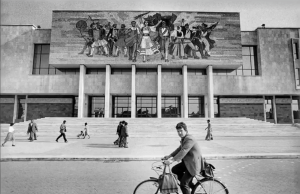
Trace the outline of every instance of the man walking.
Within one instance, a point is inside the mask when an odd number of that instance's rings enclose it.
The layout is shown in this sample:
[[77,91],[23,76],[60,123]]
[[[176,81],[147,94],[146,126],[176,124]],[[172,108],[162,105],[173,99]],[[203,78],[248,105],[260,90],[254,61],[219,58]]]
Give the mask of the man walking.
[[66,133],[66,124],[65,126],[66,121],[64,120],[60,127],[60,132],[61,134],[57,137],[56,142],[58,142],[58,139],[63,136],[65,143],[67,143],[68,142],[66,138],[65,131]]
[[36,133],[38,130],[36,123],[35,124],[34,120],[31,120],[31,121],[28,126],[28,131],[26,132],[30,134],[28,135],[30,135],[28,141],[29,139],[31,143],[33,140],[37,140],[36,135]]
[[181,145],[173,152],[169,155],[164,157],[165,161],[163,162],[167,165],[169,165],[175,161],[180,162],[172,168],[172,172],[177,175],[178,179],[180,182],[180,187],[183,193],[184,194],[190,194],[190,188],[194,187],[192,181],[193,177],[201,172],[203,168],[203,161],[201,151],[199,146],[195,139],[188,133],[187,127],[185,123],[181,122],[176,125],[177,133],[181,139],[180,143]]

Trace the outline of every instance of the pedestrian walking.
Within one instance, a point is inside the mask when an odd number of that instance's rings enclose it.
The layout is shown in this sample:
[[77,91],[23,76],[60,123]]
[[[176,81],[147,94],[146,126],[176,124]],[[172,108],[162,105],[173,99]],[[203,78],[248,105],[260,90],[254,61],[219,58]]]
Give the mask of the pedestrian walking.
[[121,133],[122,123],[124,121],[120,121],[117,127],[116,135],[117,134],[118,135],[118,139],[114,141],[115,146],[116,145],[119,145],[121,137]]
[[119,145],[119,147],[129,148],[128,147],[127,137],[129,136],[128,133],[128,123],[124,121],[122,124],[121,133],[121,137]]
[[206,130],[207,128],[207,134],[205,140],[209,141],[212,140],[213,140],[212,134],[212,130],[210,122],[210,120],[207,120],[208,126],[208,127],[204,129]]
[[88,128],[87,123],[85,123],[84,130],[84,138],[83,138],[84,140],[86,136],[88,136],[90,140],[90,136],[88,132]]
[[37,134],[36,134],[38,130],[37,125],[34,121],[33,119],[32,119],[28,126],[28,131],[26,132],[30,134],[28,135],[30,135],[28,140],[30,140],[30,142],[34,142],[32,141],[37,140]]
[[67,130],[66,129],[66,124],[65,126],[66,122],[65,120],[64,120],[60,127],[60,132],[61,134],[57,137],[56,142],[58,142],[58,139],[61,137],[63,137],[66,144],[68,142],[66,138],[66,135],[65,134]]
[[12,141],[12,146],[15,146],[15,142],[14,131],[15,131],[14,126],[13,128],[14,123],[11,123],[8,130],[8,133],[5,139],[4,138],[4,143],[2,145],[4,148],[4,144],[8,141]]

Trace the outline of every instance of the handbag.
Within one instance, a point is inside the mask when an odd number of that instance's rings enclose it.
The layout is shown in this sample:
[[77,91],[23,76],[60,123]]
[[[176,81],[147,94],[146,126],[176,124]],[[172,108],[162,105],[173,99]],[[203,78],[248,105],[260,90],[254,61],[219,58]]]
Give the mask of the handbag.
[[177,182],[175,176],[177,175],[172,174],[170,168],[170,167],[168,164],[169,173],[166,173],[166,169],[167,167],[164,168],[163,174],[159,176],[159,188],[161,193],[174,193],[178,192],[178,187]]
[[211,164],[206,162],[205,158],[203,158],[204,165],[204,169],[199,173],[204,177],[214,177],[213,169],[214,171],[215,169],[215,167]]

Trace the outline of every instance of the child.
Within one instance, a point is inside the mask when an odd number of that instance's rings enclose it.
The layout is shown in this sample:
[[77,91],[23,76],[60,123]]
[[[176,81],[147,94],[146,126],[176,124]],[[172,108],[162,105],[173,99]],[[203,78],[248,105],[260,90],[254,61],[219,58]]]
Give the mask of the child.
[[84,130],[84,138],[83,138],[84,140],[86,136],[88,136],[90,140],[90,135],[88,134],[88,130],[87,123],[85,123]]
[[[85,128],[79,132],[81,133],[76,136],[79,138],[82,136],[85,137],[84,132]],[[85,124],[86,124],[86,123],[85,122]]]
[[15,146],[15,142],[14,133],[15,129],[13,127],[14,123],[11,123],[9,128],[8,133],[5,139],[4,138],[4,143],[2,145],[4,148],[4,144],[8,141],[12,141],[12,146]]

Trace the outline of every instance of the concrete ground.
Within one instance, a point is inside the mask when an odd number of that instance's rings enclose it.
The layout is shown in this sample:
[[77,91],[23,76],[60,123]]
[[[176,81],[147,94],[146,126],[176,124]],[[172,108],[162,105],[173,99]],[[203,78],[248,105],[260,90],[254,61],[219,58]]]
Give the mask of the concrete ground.
[[[68,143],[64,143],[62,137],[57,144],[55,140],[57,136],[47,136],[44,134],[38,134],[38,140],[32,142],[28,142],[26,134],[16,134],[16,146],[12,147],[10,142],[6,142],[5,147],[1,147],[1,161],[20,160],[71,160],[155,160],[169,154],[179,146],[180,138],[175,136],[169,137],[128,137],[129,148],[120,148],[112,143],[117,138],[114,134],[105,137],[97,136],[93,136],[89,139],[77,139],[75,135],[69,136],[67,132]],[[238,136],[233,137],[227,136],[219,136],[216,134],[213,141],[205,141],[203,137],[195,137],[201,147],[202,153],[207,159],[228,159],[265,158],[300,158],[300,136],[295,136],[294,134],[282,136],[272,136],[272,134],[262,134],[262,136]],[[0,142],[3,143],[3,135]]]

